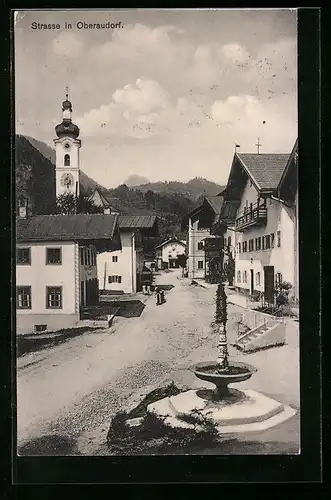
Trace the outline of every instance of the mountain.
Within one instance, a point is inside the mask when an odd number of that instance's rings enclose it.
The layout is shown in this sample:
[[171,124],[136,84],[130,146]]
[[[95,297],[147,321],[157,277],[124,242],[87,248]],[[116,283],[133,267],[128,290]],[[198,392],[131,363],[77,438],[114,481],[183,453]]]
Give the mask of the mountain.
[[[40,141],[28,136],[21,136],[26,138],[35,149],[36,149],[47,159],[55,166],[56,160],[55,150],[44,142]],[[95,181],[82,171],[80,173],[80,189],[87,194],[89,194],[96,188],[97,188],[103,191],[106,189]]]
[[196,202],[201,196],[215,196],[221,192],[226,187],[213,182],[212,182],[200,177],[192,179],[185,183],[176,181],[147,183],[135,186],[135,188],[143,192],[146,192],[150,190],[156,193],[176,194],[180,194]]
[[16,198],[19,202],[22,197],[28,201],[29,209],[35,214],[42,214],[49,213],[54,209],[55,203],[55,171],[53,163],[30,143],[26,137],[17,135],[15,142],[15,172]]
[[133,187],[144,184],[148,184],[149,182],[149,181],[146,177],[138,175],[132,175],[127,178],[127,180],[122,183],[126,185],[129,187]]

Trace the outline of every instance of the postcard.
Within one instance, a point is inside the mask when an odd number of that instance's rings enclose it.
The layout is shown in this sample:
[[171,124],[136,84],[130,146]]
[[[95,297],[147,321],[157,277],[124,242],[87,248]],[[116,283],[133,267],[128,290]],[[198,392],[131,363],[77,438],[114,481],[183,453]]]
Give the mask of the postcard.
[[300,419],[298,179],[297,9],[163,9],[91,10],[22,10],[14,13],[16,240],[17,446],[18,456],[236,455],[300,455]]

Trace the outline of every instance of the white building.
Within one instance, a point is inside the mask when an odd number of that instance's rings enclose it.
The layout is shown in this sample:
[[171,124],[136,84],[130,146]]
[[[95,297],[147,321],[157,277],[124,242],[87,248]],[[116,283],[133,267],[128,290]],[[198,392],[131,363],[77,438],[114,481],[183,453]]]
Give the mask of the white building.
[[99,289],[103,291],[126,293],[135,293],[141,290],[140,276],[145,260],[143,241],[143,237],[154,236],[158,236],[158,231],[157,216],[124,215],[118,217],[118,224],[120,233],[121,245],[121,250],[110,252],[106,251],[98,254],[97,259],[98,271]]
[[120,248],[120,239],[117,223],[117,216],[97,214],[78,214],[76,215],[43,215],[17,219],[16,229],[17,233],[16,264],[16,321],[18,334],[26,333],[56,330],[75,326],[80,319],[80,312],[82,307],[96,304],[98,300],[97,261],[97,253],[100,247],[115,250]]
[[273,301],[276,282],[285,281],[292,285],[291,293],[297,300],[298,296],[298,250],[297,207],[298,203],[297,164],[296,158],[297,148],[297,142],[291,154],[241,154],[235,153],[229,177],[225,198],[225,203],[220,215],[220,220],[225,218],[225,206],[231,211],[235,207],[235,220],[228,222],[227,227],[235,230],[235,271],[235,286],[238,291],[251,295],[259,295],[264,294],[266,300]]
[[156,247],[157,263],[158,269],[173,268],[179,268],[178,260],[178,256],[185,254],[186,248],[186,243],[176,238],[170,238],[162,243]]
[[212,197],[205,197],[203,203],[188,215],[184,221],[184,227],[188,227],[188,244],[187,253],[188,257],[187,266],[188,277],[193,279],[200,278],[205,278],[206,267],[205,260],[204,242],[206,238],[212,237],[211,232],[213,225],[217,222],[223,202],[223,197],[221,192],[218,196]]

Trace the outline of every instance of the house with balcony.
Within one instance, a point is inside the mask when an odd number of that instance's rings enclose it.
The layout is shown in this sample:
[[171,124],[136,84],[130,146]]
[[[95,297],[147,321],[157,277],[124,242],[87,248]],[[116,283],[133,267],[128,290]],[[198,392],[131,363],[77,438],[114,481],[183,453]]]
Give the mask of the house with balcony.
[[224,192],[224,201],[216,228],[214,233],[226,235],[230,230],[234,231],[235,237],[235,283],[236,290],[245,294],[259,296],[264,295],[265,300],[272,303],[275,295],[275,288],[279,282],[284,281],[289,282],[292,286],[290,294],[298,300],[298,183],[297,140],[290,154],[243,154],[235,153],[230,171],[227,188]]
[[186,248],[186,243],[176,238],[170,238],[159,245],[155,248],[156,252],[157,269],[177,268],[179,267],[178,260],[179,255],[185,254]]
[[98,304],[99,299],[97,273],[97,255],[99,251],[115,251],[121,248],[120,237],[117,222],[117,216],[98,214],[77,214],[75,215],[45,215],[17,218],[16,225],[16,325],[18,334],[48,331],[74,327],[81,318],[82,308]]
[[[220,214],[224,199],[222,192],[218,195],[213,197],[205,197],[202,203],[194,210],[183,219],[182,230],[187,229],[187,269],[188,277],[194,279],[204,279],[215,275],[215,280],[220,273],[222,265],[221,264],[222,258],[221,253],[222,243],[220,240],[211,242],[209,241],[220,237],[216,234],[213,234],[213,227],[218,223]],[[206,257],[206,247],[207,249],[207,260]]]
[[125,293],[130,294],[141,291],[141,275],[146,258],[145,245],[144,243],[146,238],[158,236],[158,219],[156,216],[144,215],[118,215],[118,225],[120,236],[121,248],[115,251],[106,250],[99,253],[97,257],[99,289],[101,293],[108,294],[121,294]]

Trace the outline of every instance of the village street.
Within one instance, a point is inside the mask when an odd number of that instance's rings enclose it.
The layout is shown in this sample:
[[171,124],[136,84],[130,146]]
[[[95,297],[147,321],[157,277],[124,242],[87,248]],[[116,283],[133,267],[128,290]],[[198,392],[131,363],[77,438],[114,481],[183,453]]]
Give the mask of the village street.
[[[135,394],[149,386],[172,381],[179,386],[198,387],[202,384],[189,369],[195,362],[216,359],[217,339],[210,327],[214,311],[214,290],[191,285],[190,280],[181,278],[179,270],[160,273],[156,278],[157,283],[167,286],[166,303],[161,306],[156,305],[154,296],[147,298],[146,306],[139,318],[117,318],[110,329],[94,331],[72,339],[60,345],[39,351],[19,358],[17,368],[17,430],[19,447],[43,436],[56,435],[77,442],[78,453],[89,454],[94,453],[90,445],[95,437],[95,428],[99,430],[105,441],[110,416],[120,409]],[[298,337],[296,329],[287,341],[289,345],[247,355],[230,348],[230,355],[254,365],[259,370],[251,379],[236,386],[254,389],[277,398],[281,401],[295,406],[299,405],[299,380]],[[293,417],[289,423],[268,432],[262,440],[281,441],[291,449],[296,446],[299,432],[298,417]],[[236,323],[240,316],[240,307],[228,304],[228,334],[230,343],[234,341],[237,333]]]

